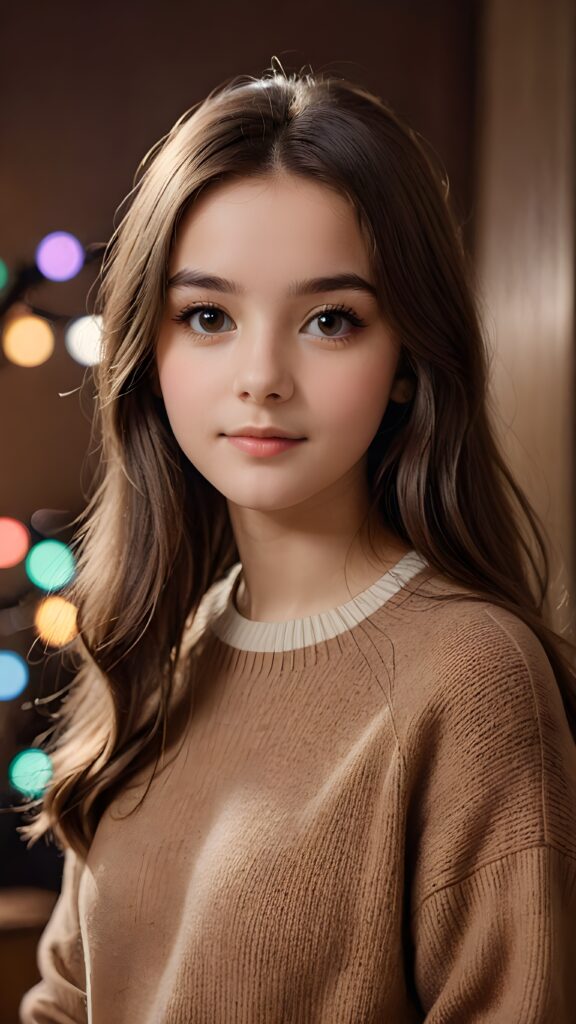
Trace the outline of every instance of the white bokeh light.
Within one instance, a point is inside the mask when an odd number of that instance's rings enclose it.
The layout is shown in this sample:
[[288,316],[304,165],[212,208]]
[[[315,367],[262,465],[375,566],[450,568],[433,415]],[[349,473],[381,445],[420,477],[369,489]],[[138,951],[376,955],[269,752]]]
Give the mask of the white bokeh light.
[[65,347],[74,360],[83,365],[88,366],[96,364],[100,361],[101,353],[102,318],[99,314],[94,316],[83,316],[72,321],[65,330]]

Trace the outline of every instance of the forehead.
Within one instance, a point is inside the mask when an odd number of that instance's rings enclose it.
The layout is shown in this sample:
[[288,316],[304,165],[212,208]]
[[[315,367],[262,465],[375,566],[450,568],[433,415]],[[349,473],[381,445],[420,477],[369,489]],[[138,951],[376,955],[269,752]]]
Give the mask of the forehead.
[[356,212],[352,204],[345,196],[326,186],[297,176],[283,174],[279,176],[218,183],[199,195],[179,224],[169,263],[170,275],[187,265],[200,265],[222,275],[239,279],[248,286],[252,275],[273,281],[328,273],[343,266],[368,275],[370,269],[367,249],[358,224]]

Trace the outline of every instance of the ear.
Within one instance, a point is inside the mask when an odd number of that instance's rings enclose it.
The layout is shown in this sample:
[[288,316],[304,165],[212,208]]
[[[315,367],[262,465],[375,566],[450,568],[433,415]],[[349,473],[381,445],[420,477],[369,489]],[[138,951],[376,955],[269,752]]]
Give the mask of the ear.
[[403,404],[410,401],[413,398],[415,390],[415,379],[412,377],[397,377],[394,382],[389,397],[389,399],[397,403]]

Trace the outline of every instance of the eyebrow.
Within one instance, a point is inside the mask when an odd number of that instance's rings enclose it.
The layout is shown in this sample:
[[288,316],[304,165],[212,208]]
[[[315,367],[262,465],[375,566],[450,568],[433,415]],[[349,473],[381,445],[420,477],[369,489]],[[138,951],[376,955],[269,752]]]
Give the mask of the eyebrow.
[[[288,288],[288,297],[294,297],[317,293],[350,289],[364,291],[377,298],[377,291],[374,285],[356,273],[350,272],[344,272],[333,275],[317,277],[291,282]],[[188,268],[183,268],[170,278],[168,282],[168,288],[173,289],[183,287],[200,287],[223,293],[238,295],[244,295],[246,290],[235,282],[198,269]]]

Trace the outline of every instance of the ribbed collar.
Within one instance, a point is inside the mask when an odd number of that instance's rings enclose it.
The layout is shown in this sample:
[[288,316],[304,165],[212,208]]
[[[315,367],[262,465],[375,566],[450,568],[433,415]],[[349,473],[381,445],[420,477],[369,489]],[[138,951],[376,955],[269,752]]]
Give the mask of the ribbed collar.
[[244,651],[274,652],[294,650],[327,640],[347,631],[376,611],[418,573],[428,566],[427,560],[412,550],[368,588],[343,605],[306,617],[280,622],[251,621],[239,613],[234,603],[242,568],[241,562],[236,563],[229,571],[218,591],[210,619],[210,628],[227,645]]

